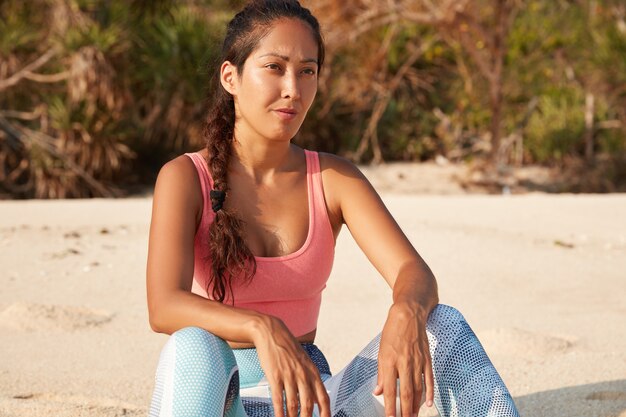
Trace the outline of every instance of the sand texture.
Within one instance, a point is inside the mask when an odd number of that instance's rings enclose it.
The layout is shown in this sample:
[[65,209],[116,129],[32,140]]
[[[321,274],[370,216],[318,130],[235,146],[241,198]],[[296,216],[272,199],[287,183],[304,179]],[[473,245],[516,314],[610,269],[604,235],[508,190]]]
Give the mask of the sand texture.
[[[477,334],[512,393],[522,416],[599,417],[626,417],[626,195],[465,195],[453,192],[446,196],[403,194],[385,189],[381,194],[393,215],[438,279],[441,302],[459,308]],[[169,336],[152,332],[148,323],[145,288],[145,271],[151,197],[118,200],[0,201],[0,417],[147,416],[159,351]],[[328,358],[333,372],[340,371],[383,327],[392,293],[344,228],[337,242],[334,269],[324,294],[316,342]]]

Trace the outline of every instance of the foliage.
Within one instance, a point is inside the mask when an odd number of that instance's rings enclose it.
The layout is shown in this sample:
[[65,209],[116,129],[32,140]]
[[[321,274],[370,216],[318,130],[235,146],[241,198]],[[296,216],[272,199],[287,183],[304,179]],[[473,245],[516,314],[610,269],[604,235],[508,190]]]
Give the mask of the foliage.
[[584,107],[584,97],[580,90],[570,90],[562,89],[551,92],[545,92],[541,98],[537,111],[531,117],[527,129],[527,148],[533,160],[540,162],[547,162],[561,159],[569,152],[575,153],[585,128],[584,121],[584,115],[582,111]]
[[[295,141],[304,146],[339,153],[357,161],[426,160],[441,155],[458,162],[486,158],[495,151],[501,164],[546,164],[579,169],[603,166],[597,190],[610,190],[626,177],[621,167],[626,155],[626,9],[620,1],[606,0],[549,1],[480,0],[481,8],[466,0],[433,2],[356,0],[345,2],[323,0],[304,2],[321,21],[327,42],[328,60],[321,76],[318,97]],[[132,184],[151,184],[160,166],[173,156],[204,146],[201,131],[207,105],[209,77],[219,51],[226,23],[245,1],[35,0],[30,1],[6,0],[0,3],[0,195],[22,198],[121,196]],[[510,20],[498,25],[497,12],[504,4]],[[506,29],[502,44],[496,48],[498,27]],[[502,67],[499,73],[496,54],[502,52]],[[502,134],[502,143],[493,141],[494,131]],[[519,143],[523,152],[516,153],[511,143]]]

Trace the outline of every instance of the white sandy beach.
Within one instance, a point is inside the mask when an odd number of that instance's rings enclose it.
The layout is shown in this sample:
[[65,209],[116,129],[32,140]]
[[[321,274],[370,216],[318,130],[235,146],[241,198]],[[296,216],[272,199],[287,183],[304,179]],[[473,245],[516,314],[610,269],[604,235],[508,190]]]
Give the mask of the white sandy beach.
[[[438,278],[441,302],[457,307],[475,330],[510,390],[523,416],[594,417],[626,417],[626,195],[550,195],[537,193],[521,195],[405,195],[386,190],[381,194],[395,218]],[[159,351],[169,336],[152,332],[148,323],[145,288],[145,271],[151,197],[118,200],[0,201],[0,417],[147,416]],[[328,358],[333,372],[337,372],[382,329],[392,292],[362,254],[345,226],[337,243],[334,269],[324,294],[316,342]]]

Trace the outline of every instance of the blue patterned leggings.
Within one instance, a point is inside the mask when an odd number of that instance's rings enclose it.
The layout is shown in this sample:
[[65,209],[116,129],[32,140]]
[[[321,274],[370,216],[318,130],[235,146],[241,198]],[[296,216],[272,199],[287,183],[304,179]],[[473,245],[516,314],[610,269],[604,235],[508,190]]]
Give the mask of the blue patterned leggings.
[[[161,351],[149,417],[178,417],[182,416],[213,417],[274,417],[269,386],[259,362],[255,348],[233,349],[222,339],[198,327],[187,327],[172,334]],[[519,417],[511,396],[473,332],[461,314],[454,308],[439,304],[430,314],[427,324],[427,332],[434,373],[434,403],[441,417]],[[377,381],[377,360],[380,338],[379,333],[348,365],[333,376],[323,353],[312,343],[301,344],[317,367],[330,398],[332,417],[375,417],[384,416],[383,398],[372,395]],[[316,404],[313,416],[319,416]]]

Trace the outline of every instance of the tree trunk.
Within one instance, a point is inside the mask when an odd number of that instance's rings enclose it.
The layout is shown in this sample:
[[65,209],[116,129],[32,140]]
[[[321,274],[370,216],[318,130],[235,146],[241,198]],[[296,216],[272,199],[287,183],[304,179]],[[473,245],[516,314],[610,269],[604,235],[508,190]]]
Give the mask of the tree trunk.
[[494,21],[495,30],[493,36],[493,48],[492,55],[493,59],[491,77],[488,78],[490,85],[490,105],[492,114],[492,118],[490,127],[491,139],[491,145],[490,161],[491,165],[497,165],[499,161],[499,156],[501,137],[500,132],[503,98],[502,94],[503,82],[503,70],[505,50],[505,39],[508,28],[508,13],[506,5],[507,0],[497,0]]
[[585,103],[585,159],[589,162],[593,157],[593,142],[594,120],[595,99],[593,93],[587,93]]
[[490,161],[493,166],[498,164],[500,157],[499,153],[501,142],[501,130],[500,130],[502,114],[502,90],[501,81],[496,84],[492,85],[490,95],[490,105],[492,116],[490,125],[491,143]]

